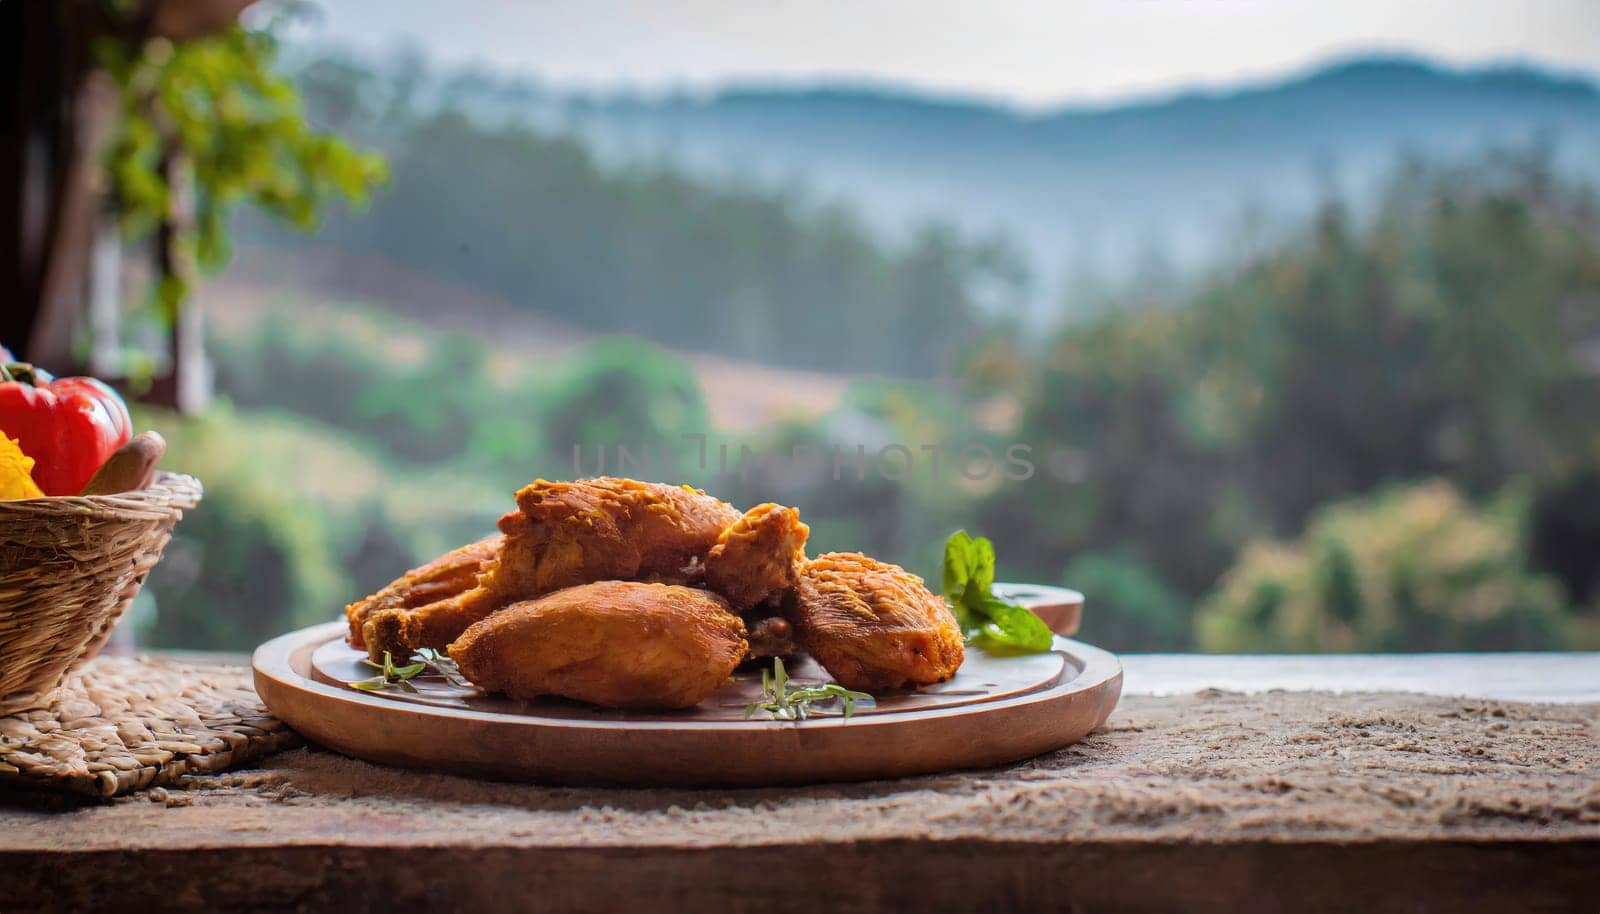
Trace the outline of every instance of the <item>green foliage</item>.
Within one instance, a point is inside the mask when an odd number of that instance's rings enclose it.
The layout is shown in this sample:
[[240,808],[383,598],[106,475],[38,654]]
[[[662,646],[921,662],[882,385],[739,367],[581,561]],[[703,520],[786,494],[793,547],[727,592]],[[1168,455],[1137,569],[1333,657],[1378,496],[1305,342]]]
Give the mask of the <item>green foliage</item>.
[[[431,335],[425,350],[401,350],[372,333],[328,334],[326,326],[314,326],[281,314],[270,314],[249,337],[219,339],[216,343],[218,388],[242,406],[286,409],[367,437],[400,460],[429,464],[462,457],[477,443],[492,451],[500,446],[494,439],[479,441],[474,433],[492,434],[493,423],[481,421],[483,415],[510,421],[498,408],[502,403],[488,377],[486,349],[482,341],[464,334]],[[527,438],[516,441],[528,453]]]
[[[494,292],[516,306],[602,333],[629,333],[666,345],[808,368],[920,377],[950,373],[955,353],[981,330],[971,282],[982,275],[1005,287],[1021,283],[1013,252],[998,238],[970,245],[945,226],[927,225],[897,246],[878,241],[848,209],[810,205],[797,197],[740,185],[716,187],[657,165],[605,168],[580,142],[516,126],[490,127],[448,107],[442,111],[386,117],[380,135],[394,162],[394,186],[375,201],[369,219],[331,221],[317,243],[385,258],[445,279]],[[344,124],[370,106],[351,87],[328,79],[331,64],[308,69],[303,83],[311,105]],[[295,240],[261,231],[266,242],[293,246]]]
[[[237,203],[248,202],[302,229],[314,228],[319,211],[334,198],[363,202],[371,188],[385,180],[388,168],[379,154],[356,151],[336,137],[312,130],[306,123],[294,85],[274,71],[276,43],[270,32],[235,27],[219,35],[180,43],[155,38],[136,48],[109,36],[96,43],[97,58],[117,82],[121,95],[121,112],[107,165],[122,221],[129,232],[140,235],[173,218],[175,195],[192,196],[192,233],[181,223],[170,254],[206,269],[219,269],[230,257],[226,216]],[[163,276],[157,290],[158,301],[170,316],[189,292],[187,271],[178,269]]]
[[1161,574],[1188,595],[1202,592],[1231,557],[1232,545],[1225,529],[1231,518],[1217,506],[1228,491],[1227,458],[1200,434],[1184,405],[1198,369],[1184,341],[1191,313],[1152,310],[1125,313],[1063,331],[1035,368],[1031,383],[1021,396],[1021,417],[1013,437],[1031,445],[1038,456],[1052,461],[1031,481],[998,489],[981,510],[989,529],[1007,529],[1008,556],[1030,575],[1055,580],[1061,573],[1063,556],[1102,549],[1108,544],[1135,543]]
[[156,616],[146,635],[152,645],[242,650],[294,627],[326,619],[345,602],[348,586],[339,562],[339,532],[329,522],[326,503],[320,504],[313,489],[297,484],[296,467],[325,469],[346,462],[324,463],[265,444],[260,428],[249,434],[225,411],[200,420],[183,421],[160,414],[140,411],[139,425],[159,427],[170,443],[166,463],[197,475],[207,485],[203,504],[186,515],[146,587],[156,602]]
[[1269,542],[1250,545],[1197,615],[1198,644],[1209,651],[1355,651],[1537,649],[1561,646],[1568,619],[1556,581],[1528,571],[1519,525],[1524,506],[1513,501],[1486,512],[1474,509],[1450,483],[1437,481],[1385,491],[1377,496],[1336,503],[1315,512],[1304,535],[1294,545]]
[[[1374,215],[1359,222],[1331,200],[1307,231],[1213,282],[1180,310],[1123,310],[1061,332],[1021,393],[1022,413],[1015,435],[1043,452],[1068,455],[1060,472],[995,492],[977,509],[987,529],[1007,529],[1008,555],[1027,576],[1059,576],[1061,557],[1127,543],[1184,600],[1203,596],[1247,542],[1300,529],[1318,505],[1409,479],[1441,476],[1471,498],[1485,498],[1510,481],[1524,480],[1540,491],[1600,468],[1600,426],[1592,420],[1600,385],[1590,354],[1600,331],[1600,210],[1591,191],[1556,180],[1539,151],[1455,168],[1403,166]],[[1354,614],[1349,559],[1333,549],[1317,561],[1331,613]],[[1274,581],[1234,602],[1272,606]]]
[[1176,651],[1190,649],[1190,602],[1171,587],[1152,566],[1127,549],[1083,553],[1072,558],[1062,577],[1064,584],[1083,592],[1087,609],[1081,627],[1080,637],[1113,650]]
[[566,360],[566,371],[547,396],[543,409],[545,430],[552,447],[571,464],[571,449],[581,447],[587,474],[593,474],[599,448],[604,448],[609,460],[620,445],[642,459],[643,446],[655,448],[659,460],[662,447],[682,448],[681,434],[705,434],[709,426],[705,404],[695,377],[686,362],[638,340],[618,338],[591,344]]
[[1220,442],[1237,451],[1277,529],[1292,528],[1314,506],[1342,494],[1367,491],[1387,480],[1442,474],[1479,496],[1518,474],[1544,478],[1600,459],[1600,427],[1585,419],[1600,392],[1600,378],[1581,367],[1575,341],[1600,331],[1594,296],[1600,295],[1600,256],[1592,197],[1580,188],[1553,188],[1546,159],[1538,152],[1459,169],[1404,166],[1371,225],[1356,225],[1337,203],[1329,203],[1306,240],[1283,249],[1200,298],[1191,331],[1182,342],[1201,360],[1193,395],[1219,415]]
[[[1537,493],[1552,560],[1563,573],[1592,565],[1572,531],[1594,529],[1581,484],[1600,467],[1599,380],[1589,354],[1600,335],[1600,221],[1583,190],[1551,183],[1534,159],[1405,174],[1370,220],[1355,221],[1331,202],[1316,224],[1172,310],[1125,310],[1061,330],[1041,347],[989,327],[958,381],[858,380],[827,415],[739,435],[718,435],[689,363],[645,342],[611,339],[558,358],[531,357],[520,343],[450,338],[382,313],[270,320],[259,333],[219,341],[219,380],[243,411],[205,441],[177,447],[168,464],[200,473],[225,521],[198,519],[155,585],[164,639],[236,647],[254,634],[207,617],[211,586],[256,625],[320,619],[408,565],[484,533],[515,487],[537,476],[571,476],[573,443],[586,446],[582,471],[593,472],[596,446],[614,446],[683,445],[681,434],[709,433],[710,469],[659,473],[703,485],[742,506],[770,500],[799,505],[812,529],[811,552],[854,548],[917,569],[938,569],[942,531],[965,525],[994,531],[1004,546],[999,579],[1060,580],[1087,593],[1086,636],[1124,650],[1212,649],[1284,650],[1538,647],[1593,643],[1594,625],[1568,624],[1565,603],[1594,599],[1530,572],[1516,514],[1473,507],[1514,481]],[[418,219],[432,206],[461,226],[504,191],[517,210],[490,228],[505,238],[429,250],[397,236],[380,245],[444,274],[480,262],[503,293],[550,279],[527,299],[600,324],[627,315],[688,345],[726,339],[829,348],[842,366],[868,364],[900,336],[913,298],[953,334],[929,334],[882,365],[932,374],[969,317],[940,290],[960,280],[959,245],[934,233],[916,243],[920,258],[869,246],[841,213],[794,211],[767,197],[708,191],[653,171],[606,175],[581,151],[516,130],[451,137],[439,126],[438,148],[410,165],[445,180],[447,157],[496,149],[463,204],[448,185],[421,180],[409,205],[382,220]],[[1028,442],[1040,464],[1032,480],[977,483],[956,477],[953,450],[968,442]],[[672,219],[630,210],[655,195],[692,211],[681,224],[704,235],[658,262],[652,250]],[[886,479],[871,462],[886,442],[908,444],[919,463],[907,479]],[[1343,503],[1407,480],[1435,477],[1445,482]],[[945,446],[939,481],[918,446]],[[544,212],[580,213],[562,227],[539,222]],[[631,290],[611,317],[603,311],[613,290]],[[717,444],[729,445],[728,472],[717,476]],[[177,586],[187,567],[212,583]],[[741,467],[741,447],[769,457]],[[1189,607],[1210,593],[1197,628]],[[810,464],[771,460],[805,450]],[[521,180],[530,162],[551,175]],[[401,119],[401,135],[427,128]],[[857,476],[857,444],[870,462]]]

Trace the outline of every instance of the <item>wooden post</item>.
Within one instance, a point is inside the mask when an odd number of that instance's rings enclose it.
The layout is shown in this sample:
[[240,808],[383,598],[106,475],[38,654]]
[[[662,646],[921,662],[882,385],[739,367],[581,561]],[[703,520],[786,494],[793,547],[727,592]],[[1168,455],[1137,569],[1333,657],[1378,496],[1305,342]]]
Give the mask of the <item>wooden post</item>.
[[[211,370],[205,354],[203,312],[196,296],[192,294],[173,318],[171,337],[172,371],[153,385],[146,400],[185,411],[202,410],[211,400]],[[162,162],[162,171],[170,189],[168,212],[157,229],[156,248],[158,275],[181,278],[192,292],[197,288],[199,276],[192,254],[174,242],[193,229],[193,190],[187,157],[175,148]]]
[[92,157],[112,111],[98,89],[89,86],[92,40],[103,31],[99,5],[75,2],[0,2],[0,134],[8,138],[0,146],[0,295],[8,304],[0,310],[0,340],[22,356],[42,363],[70,355],[71,330],[82,295],[81,281],[93,224]]

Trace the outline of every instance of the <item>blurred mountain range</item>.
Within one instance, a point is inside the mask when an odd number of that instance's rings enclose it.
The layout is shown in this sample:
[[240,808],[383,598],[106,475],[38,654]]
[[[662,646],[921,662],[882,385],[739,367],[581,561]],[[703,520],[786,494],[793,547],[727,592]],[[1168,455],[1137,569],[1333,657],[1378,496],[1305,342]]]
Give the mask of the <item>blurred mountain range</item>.
[[[465,114],[487,131],[524,126],[547,138],[575,140],[603,171],[634,165],[687,176],[703,189],[770,196],[796,211],[840,204],[892,244],[900,244],[932,222],[945,223],[969,241],[1005,241],[1026,280],[1025,304],[1038,324],[1082,314],[1111,299],[1172,299],[1203,273],[1242,262],[1304,227],[1315,204],[1334,195],[1360,213],[1412,157],[1437,165],[1482,160],[1487,152],[1545,147],[1553,167],[1583,181],[1600,178],[1600,85],[1593,76],[1562,74],[1521,64],[1461,70],[1419,58],[1376,56],[1352,58],[1271,82],[1095,107],[1024,111],[995,102],[918,94],[914,89],[852,86],[730,87],[711,94],[596,94],[560,89],[523,77],[477,69],[437,70],[416,50],[377,59],[300,45],[290,55],[319,122],[399,154],[409,125],[433,112]],[[486,151],[463,148],[457,153],[479,162]]]
[[955,100],[875,88],[731,88],[709,96],[574,96],[467,75],[441,85],[452,103],[487,118],[530,121],[540,128],[578,135],[607,160],[670,162],[704,179],[803,189],[810,195],[849,203],[875,226],[895,232],[929,217],[947,221],[970,233],[1005,232],[1022,246],[1044,287],[1190,269],[1246,252],[1252,232],[1271,235],[1276,226],[1294,224],[1324,192],[1339,191],[1359,202],[1408,153],[1439,160],[1539,142],[1554,146],[1557,165],[1580,174],[1600,174],[1600,88],[1591,80],[1519,66],[1459,70],[1415,58],[1367,57],[1337,63],[1284,81],[1225,91],[1192,92],[1117,106],[1024,112],[985,102]]

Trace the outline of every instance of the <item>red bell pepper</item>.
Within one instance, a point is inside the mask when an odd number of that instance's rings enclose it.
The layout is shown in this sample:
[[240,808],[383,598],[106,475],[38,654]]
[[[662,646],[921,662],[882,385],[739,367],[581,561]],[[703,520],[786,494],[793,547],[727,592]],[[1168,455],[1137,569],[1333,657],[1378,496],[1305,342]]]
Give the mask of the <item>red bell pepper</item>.
[[111,454],[131,439],[131,420],[123,400],[108,386],[94,378],[74,377],[57,379],[24,363],[0,364],[0,432],[17,441],[22,451],[34,459],[33,480],[46,495],[77,495]]

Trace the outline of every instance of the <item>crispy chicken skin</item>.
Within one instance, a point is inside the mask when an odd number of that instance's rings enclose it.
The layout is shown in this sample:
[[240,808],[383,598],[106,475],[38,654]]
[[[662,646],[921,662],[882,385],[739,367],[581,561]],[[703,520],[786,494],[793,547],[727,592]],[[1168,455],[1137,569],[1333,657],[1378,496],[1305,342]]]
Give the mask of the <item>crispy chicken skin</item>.
[[877,691],[934,684],[951,678],[964,658],[962,631],[943,599],[928,590],[921,578],[899,567],[856,553],[828,553],[804,563],[788,609],[801,647],[813,656],[841,684],[850,689]]
[[[604,477],[573,482],[536,481],[516,493],[518,509],[501,517],[498,552],[482,565],[474,584],[443,594],[434,602],[367,610],[359,622],[349,609],[353,645],[365,644],[370,656],[378,660],[386,650],[398,659],[421,647],[441,648],[473,623],[510,604],[564,588],[593,581],[643,579],[683,584],[701,574],[700,562],[725,529],[740,519],[740,513],[729,504],[693,488]],[[453,553],[423,568],[430,568],[459,554]]]
[[[349,628],[349,643],[356,648],[366,647],[362,627],[373,615],[391,612],[403,617],[419,607],[447,600],[473,588],[483,567],[499,553],[504,536],[497,534],[455,550],[414,569],[370,596],[347,606],[345,612]],[[418,632],[419,637],[427,637],[439,644],[448,643],[477,618],[450,618],[448,614],[441,613],[427,621],[428,633]]]
[[485,690],[525,699],[551,694],[611,708],[675,709],[692,707],[725,682],[747,650],[744,625],[723,599],[705,590],[655,583],[605,581],[561,589],[535,600],[516,603],[472,625],[448,650],[465,677]]
[[740,518],[739,512],[728,504],[693,488],[606,477],[574,482],[537,481],[517,492],[518,511],[503,516],[498,525],[507,538],[501,556],[479,580],[489,599],[505,603],[536,597],[562,588],[596,581],[648,579],[674,583],[686,582],[697,573],[696,563],[710,550],[724,530]]
[[809,527],[801,521],[797,509],[766,503],[753,508],[723,530],[704,560],[705,584],[712,590],[724,597],[736,611],[745,611],[793,588],[797,582],[799,566],[805,561],[804,547],[809,534]]

